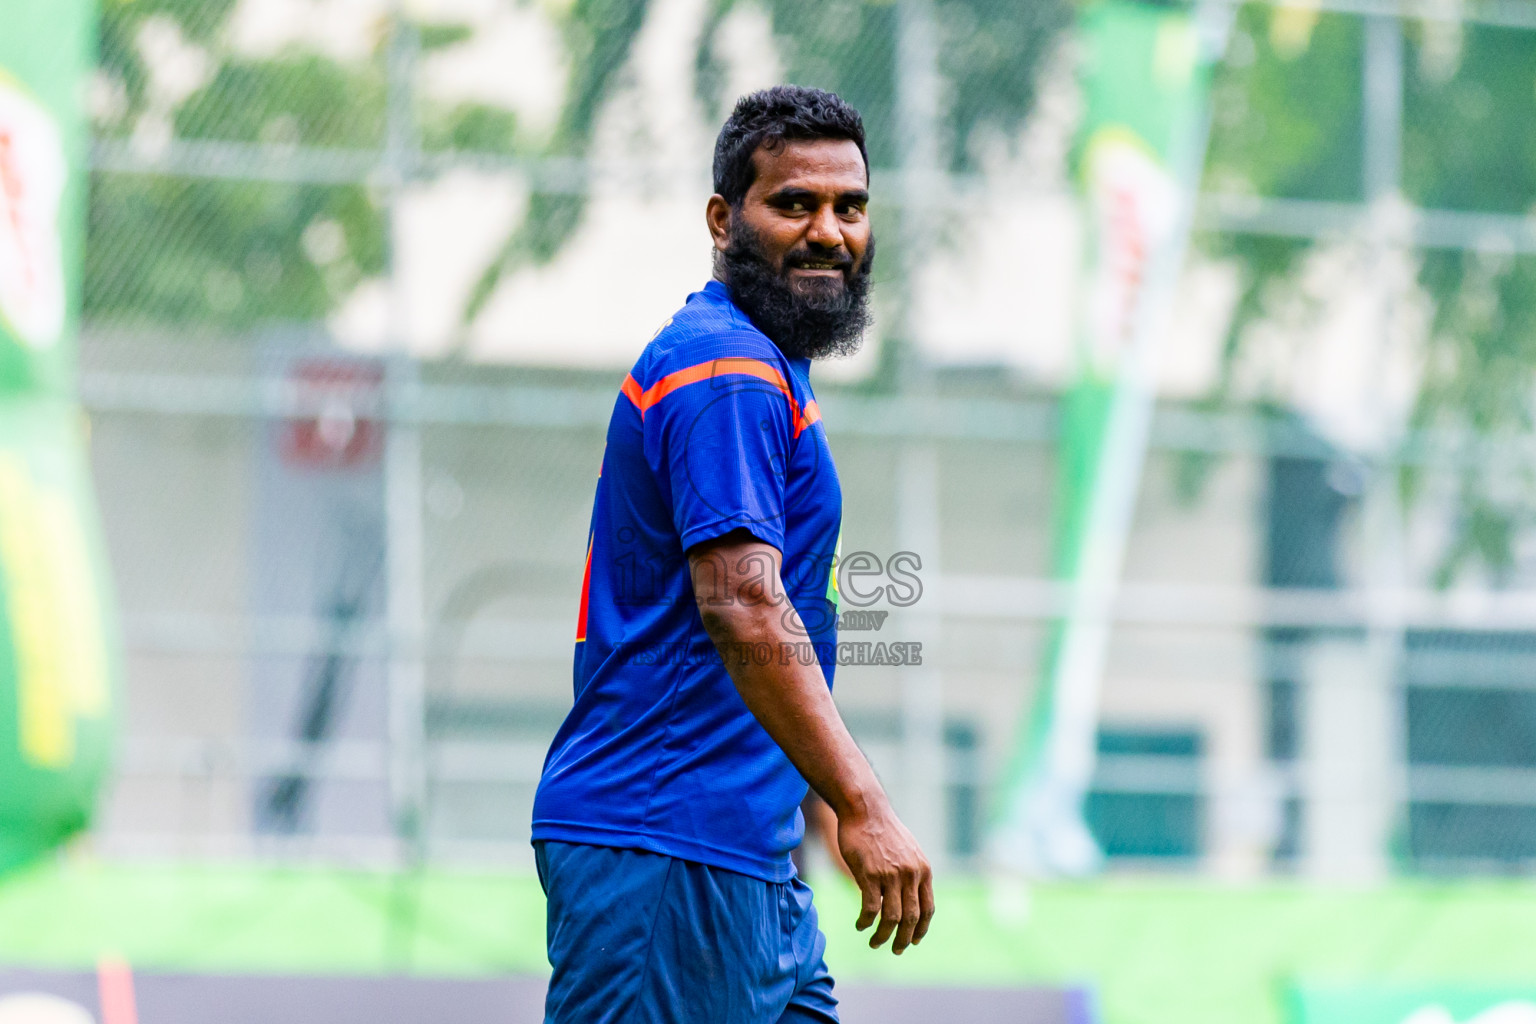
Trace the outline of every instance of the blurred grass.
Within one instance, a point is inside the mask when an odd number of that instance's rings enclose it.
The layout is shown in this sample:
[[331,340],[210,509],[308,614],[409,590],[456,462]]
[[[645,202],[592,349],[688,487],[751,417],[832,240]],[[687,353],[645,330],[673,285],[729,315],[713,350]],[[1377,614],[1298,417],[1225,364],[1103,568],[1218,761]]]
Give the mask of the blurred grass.
[[[1226,886],[1189,880],[1136,879],[997,890],[980,881],[949,881],[938,888],[939,913],[927,942],[898,958],[868,949],[852,927],[858,906],[855,893],[842,881],[821,883],[817,898],[836,976],[908,984],[989,985],[1076,983],[1095,987],[1105,1024],[1270,1024],[1281,1020],[1281,994],[1288,981],[1377,984],[1536,985],[1536,884],[1527,881],[1399,882],[1386,887],[1349,889],[1290,883]],[[319,868],[192,865],[121,865],[69,860],[32,868],[0,882],[0,963],[87,968],[103,954],[121,955],[140,970],[366,974],[401,970],[446,975],[543,972],[543,900],[536,879],[523,874],[432,871],[419,877],[419,888],[390,873]],[[395,914],[414,907],[416,926],[408,946]]]

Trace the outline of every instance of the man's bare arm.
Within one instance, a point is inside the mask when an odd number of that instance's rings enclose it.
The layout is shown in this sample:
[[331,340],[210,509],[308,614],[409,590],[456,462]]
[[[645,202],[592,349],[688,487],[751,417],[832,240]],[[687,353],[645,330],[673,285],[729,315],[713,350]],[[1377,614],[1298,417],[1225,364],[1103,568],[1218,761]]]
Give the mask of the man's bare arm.
[[[807,639],[782,587],[780,551],[737,530],[710,544],[700,545],[689,552],[694,592],[705,628],[716,645],[745,704],[813,788],[832,807],[838,818],[838,846],[863,895],[860,931],[880,919],[870,944],[877,948],[895,933],[892,951],[898,954],[925,935],[934,911],[930,867],[913,836],[897,818],[882,787],[840,717],[819,665],[810,659],[777,656],[786,646],[805,643]],[[763,665],[749,654],[760,644],[768,644],[776,656]]]

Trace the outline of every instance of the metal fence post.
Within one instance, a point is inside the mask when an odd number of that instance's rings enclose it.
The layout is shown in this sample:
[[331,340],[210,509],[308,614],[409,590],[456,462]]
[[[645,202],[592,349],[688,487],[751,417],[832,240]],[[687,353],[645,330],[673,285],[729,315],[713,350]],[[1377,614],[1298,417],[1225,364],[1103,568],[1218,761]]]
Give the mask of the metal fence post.
[[[1303,847],[1308,873],[1333,879],[1377,879],[1390,873],[1392,835],[1406,809],[1406,792],[1403,670],[1405,562],[1403,514],[1394,461],[1382,458],[1373,471],[1364,496],[1361,525],[1366,590],[1370,593],[1364,634],[1359,642],[1331,640],[1319,645],[1318,656],[1309,673],[1303,756],[1306,760]],[[1365,18],[1364,65],[1363,186],[1371,214],[1368,264],[1376,280],[1376,341],[1380,365],[1386,366],[1396,341],[1395,318],[1400,303],[1403,226],[1397,213],[1400,201],[1404,41],[1399,17],[1379,13]],[[1382,383],[1375,396],[1375,418],[1384,422],[1391,415]]]
[[386,378],[388,421],[385,459],[387,600],[389,638],[388,705],[389,788],[399,856],[410,862],[420,857],[425,841],[423,820],[425,723],[424,608],[424,566],[422,500],[422,451],[419,366],[410,351],[408,309],[400,257],[400,223],[403,192],[415,173],[419,152],[415,121],[413,80],[418,44],[415,29],[396,3],[388,59],[388,119],[383,175],[388,198],[388,269],[390,284],[390,354]]

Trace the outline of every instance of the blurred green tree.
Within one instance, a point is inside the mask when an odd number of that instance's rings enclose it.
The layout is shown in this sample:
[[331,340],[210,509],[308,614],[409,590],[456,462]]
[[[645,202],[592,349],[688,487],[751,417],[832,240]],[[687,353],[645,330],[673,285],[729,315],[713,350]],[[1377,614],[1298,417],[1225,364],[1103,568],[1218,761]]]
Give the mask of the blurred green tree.
[[[171,323],[221,332],[277,321],[323,318],[360,280],[384,270],[385,234],[380,197],[365,186],[204,180],[106,172],[94,179],[86,289],[86,313],[96,324]],[[261,59],[230,51],[225,36],[235,0],[107,0],[103,16],[98,137],[153,148],[157,141],[258,143],[342,152],[381,147],[386,117],[388,22],[380,22],[370,60],[347,64],[304,50]],[[1072,0],[936,0],[934,7],[950,166],[972,170],[983,132],[1011,138],[1032,108],[1038,66],[1072,16]],[[547,142],[523,144],[511,113],[482,105],[441,109],[418,103],[416,113],[425,146],[567,159],[587,156],[600,108],[615,92],[649,8],[648,0],[575,0],[558,15],[570,71],[558,122]],[[896,6],[888,0],[767,0],[766,9],[790,80],[837,89],[863,110],[870,127],[872,161],[878,168],[896,165]],[[580,188],[534,193],[524,218],[485,269],[466,303],[464,322],[472,321],[501,279],[523,263],[548,261],[572,235],[586,207]],[[711,0],[696,56],[698,92],[715,116],[724,116],[719,30],[742,0]],[[211,69],[188,95],[168,98],[157,86],[152,60],[189,57]],[[461,26],[420,26],[423,49],[453,45],[468,34]]]
[[[1207,188],[1286,198],[1362,202],[1363,26],[1360,19],[1296,7],[1245,6],[1215,88],[1212,144],[1206,171]],[[1420,207],[1481,213],[1528,213],[1536,200],[1536,92],[1530,70],[1536,63],[1536,32],[1481,25],[1407,21],[1403,102],[1402,189],[1407,202]],[[1417,283],[1432,309],[1419,389],[1409,426],[1441,428],[1483,438],[1529,437],[1536,381],[1536,259],[1495,252],[1436,248],[1416,250]],[[1533,524],[1532,483],[1479,459],[1459,462],[1459,524],[1436,575],[1442,586],[1469,564],[1480,563],[1496,578],[1510,569],[1520,529]],[[1207,254],[1233,261],[1240,271],[1241,291],[1226,343],[1226,376],[1212,401],[1231,401],[1234,369],[1241,365],[1254,325],[1297,297],[1299,268],[1313,243],[1276,237],[1210,234],[1200,239]],[[1421,482],[1418,471],[1403,473],[1405,495],[1412,497]]]
[[[898,10],[896,0],[711,0],[695,54],[695,88],[710,117],[722,120],[737,97],[723,95],[727,67],[719,37],[730,15],[750,1],[766,12],[788,82],[835,90],[863,113],[868,134],[871,165],[890,170],[899,164],[896,115]],[[979,144],[989,138],[1012,138],[1033,108],[1039,69],[1075,10],[1074,0],[934,0],[933,10],[946,154],[953,170],[975,170]],[[615,87],[645,18],[650,0],[575,0],[566,15],[565,34],[571,69],[565,105],[548,153],[568,157],[587,156],[598,110]],[[501,279],[523,263],[548,260],[571,235],[582,214],[586,197],[578,193],[535,194],[524,220],[487,268],[472,293],[464,317],[472,321]]]
[[[104,171],[92,177],[84,293],[85,315],[98,326],[173,325],[180,330],[217,336],[275,322],[310,322],[324,318],[361,280],[384,272],[386,256],[385,214],[378,189],[359,183],[322,184]],[[267,144],[276,158],[303,147],[345,169],[384,145],[389,22],[380,21],[368,59],[348,63],[296,48],[262,59],[231,51],[226,40],[234,0],[108,0],[102,13],[100,62],[92,107],[97,139],[151,153],[185,143]],[[516,143],[516,122],[510,112],[482,105],[445,106],[420,103],[417,112],[423,145],[508,152]],[[463,26],[421,26],[417,36],[423,50],[452,45],[469,35]]]

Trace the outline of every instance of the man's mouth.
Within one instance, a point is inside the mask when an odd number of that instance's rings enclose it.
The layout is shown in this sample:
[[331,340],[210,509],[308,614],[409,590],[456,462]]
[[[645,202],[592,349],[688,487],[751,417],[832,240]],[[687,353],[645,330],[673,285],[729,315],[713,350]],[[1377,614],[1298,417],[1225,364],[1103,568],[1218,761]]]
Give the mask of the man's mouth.
[[791,265],[789,269],[793,272],[817,276],[844,275],[846,268],[846,264],[834,261],[801,261]]

